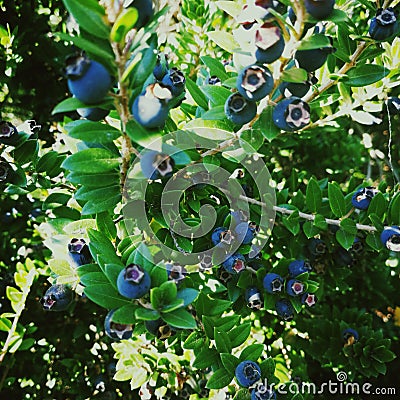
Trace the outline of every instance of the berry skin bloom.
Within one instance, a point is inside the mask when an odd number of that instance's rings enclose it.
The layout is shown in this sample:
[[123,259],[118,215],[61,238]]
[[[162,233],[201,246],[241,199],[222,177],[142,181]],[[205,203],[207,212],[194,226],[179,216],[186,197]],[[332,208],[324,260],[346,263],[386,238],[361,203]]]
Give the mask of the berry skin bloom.
[[251,400],[274,400],[277,398],[275,392],[271,390],[266,386],[262,383],[259,383],[256,388],[253,389],[251,393]]
[[400,227],[398,226],[390,226],[392,227],[385,228],[381,234],[380,238],[383,245],[385,245],[390,251],[399,252],[400,252]]
[[271,91],[273,87],[274,83],[273,77],[269,70],[265,67],[260,66],[256,65],[251,65],[242,70],[238,76],[237,83],[237,87],[238,91],[246,100],[251,101],[256,101],[260,100],[268,95]]
[[255,102],[249,101],[244,98],[240,93],[234,93],[230,95],[226,101],[224,108],[226,116],[230,121],[237,125],[243,125],[253,120],[256,115],[257,111],[257,107]]
[[78,267],[82,265],[91,263],[92,257],[88,247],[84,239],[73,238],[68,245],[68,250],[70,258],[73,260],[74,264]]
[[40,300],[44,310],[49,311],[63,311],[67,309],[73,300],[73,292],[71,288],[66,285],[62,284],[56,284],[51,286]]
[[280,102],[276,105],[273,111],[273,121],[276,126],[282,130],[290,132],[298,130],[304,127],[310,123],[310,108],[308,104],[299,98],[295,97],[291,97]]
[[120,294],[125,297],[132,299],[136,299],[140,298],[146,294],[150,290],[150,286],[151,282],[150,277],[147,271],[143,270],[143,268],[136,264],[130,264],[119,273],[117,280],[117,288]]
[[303,260],[296,260],[292,262],[291,262],[288,267],[289,272],[289,276],[293,278],[304,273],[309,272],[312,270],[312,266],[307,262]]
[[265,275],[263,282],[264,289],[269,293],[273,294],[282,292],[282,290],[284,286],[284,282],[283,278],[279,275],[274,273],[269,273]]
[[128,339],[132,336],[133,330],[133,326],[130,324],[123,324],[117,323],[112,320],[113,314],[115,313],[115,309],[109,311],[105,318],[104,325],[105,332],[111,339],[116,340]]
[[236,378],[239,384],[244,387],[249,387],[258,381],[261,377],[261,370],[258,364],[253,361],[247,360],[242,362],[236,367],[235,374]]
[[367,188],[362,188],[357,191],[352,197],[352,204],[355,208],[363,210],[367,209],[372,199],[378,192],[378,190],[373,188],[374,187],[365,187]]
[[275,309],[278,315],[279,316],[285,321],[289,321],[293,319],[294,315],[294,309],[290,301],[286,299],[282,299],[278,300],[275,305]]
[[18,132],[15,126],[10,123],[6,121],[0,121],[0,144],[2,143],[8,145],[14,146],[18,141],[18,136],[19,138]]
[[283,36],[281,31],[279,27],[272,23],[266,22],[256,31],[255,42],[256,47],[256,51],[255,56],[258,63],[264,63],[268,64],[273,62],[277,60],[282,54],[284,50],[285,44]]
[[246,289],[245,295],[245,299],[249,308],[254,311],[260,310],[262,306],[262,302],[261,295],[258,289],[254,287],[253,287]]
[[329,17],[332,14],[335,3],[335,0],[305,0],[304,2],[306,10],[311,16],[317,19],[322,20]]
[[369,29],[369,34],[372,38],[376,40],[383,41],[388,39],[392,36],[398,32],[399,28],[398,16],[392,7],[385,9],[381,8],[377,10],[377,14],[371,21]]
[[236,274],[242,271],[246,268],[245,259],[245,258],[242,254],[238,253],[236,253],[227,258],[222,264],[223,268],[228,272],[234,274]]

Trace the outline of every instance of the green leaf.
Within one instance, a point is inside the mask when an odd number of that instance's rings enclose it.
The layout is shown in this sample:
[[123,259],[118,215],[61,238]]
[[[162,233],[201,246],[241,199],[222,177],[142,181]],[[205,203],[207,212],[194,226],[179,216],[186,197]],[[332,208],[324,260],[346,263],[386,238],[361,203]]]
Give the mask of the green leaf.
[[151,289],[150,296],[150,300],[153,308],[159,310],[168,305],[175,300],[177,293],[176,283],[172,281],[168,281],[163,283],[160,287],[155,287]]
[[217,7],[224,11],[229,15],[235,18],[241,13],[242,9],[242,8],[241,4],[231,1],[224,1],[220,0],[222,1],[217,1],[215,2]]
[[136,304],[131,303],[121,307],[115,310],[112,316],[112,321],[117,323],[124,324],[133,324],[136,322],[135,313],[138,307]]
[[184,309],[180,308],[180,309],[173,311],[169,313],[162,313],[161,316],[164,321],[170,325],[177,328],[186,329],[195,329],[197,326],[196,322],[193,316],[189,312]]
[[391,225],[400,225],[400,192],[397,192],[390,202],[389,207],[389,220]]
[[249,390],[244,388],[240,388],[236,393],[233,399],[234,400],[251,400],[251,396]]
[[152,287],[157,287],[161,285],[168,280],[168,276],[166,268],[161,266],[156,265],[152,270],[150,275],[151,277],[151,281]]
[[263,379],[265,379],[272,380],[270,379],[274,376],[275,370],[275,363],[274,359],[270,357],[265,360],[260,364],[261,374]]
[[118,17],[114,23],[110,33],[110,39],[115,42],[119,42],[125,39],[125,37],[129,30],[133,28],[138,19],[138,10],[134,7],[130,7],[125,9]]
[[65,128],[68,132],[71,137],[87,142],[96,143],[108,143],[113,141],[117,139],[122,135],[121,131],[109,125],[98,122],[89,121],[83,120],[79,120],[66,125]]
[[357,234],[357,229],[355,221],[354,221],[350,219],[346,218],[347,219],[343,219],[340,223],[341,228],[348,233],[353,234]]
[[178,299],[182,299],[184,301],[184,305],[185,307],[192,303],[194,301],[195,301],[198,296],[199,292],[198,290],[190,288],[186,288],[179,290],[177,293],[177,297]]
[[193,363],[193,367],[198,369],[202,369],[207,368],[211,366],[219,361],[219,354],[215,349],[211,349],[207,347],[204,347],[196,356],[196,358]]
[[83,173],[78,172],[72,172],[67,175],[66,178],[68,181],[74,184],[79,184],[83,185],[87,187],[96,187],[96,188],[100,187],[111,186],[120,180],[117,172],[113,173],[97,174],[87,174]]
[[318,234],[319,234],[320,229],[314,225],[313,221],[306,221],[303,225],[303,230],[308,239],[312,238],[313,237]]
[[361,63],[347,73],[347,77],[343,78],[344,83],[349,86],[356,87],[361,87],[366,86],[372,84],[381,80],[389,74],[390,70],[383,66],[374,64],[367,64]]
[[208,381],[206,387],[209,389],[221,389],[229,385],[233,378],[233,371],[229,371],[224,368],[223,368],[216,370],[212,375]]
[[205,339],[204,338],[199,331],[194,331],[188,336],[183,345],[184,350],[185,349],[197,349],[201,347],[203,348],[205,343]]
[[240,355],[240,361],[250,360],[255,362],[260,358],[264,348],[263,344],[251,344],[253,345],[248,346],[244,349],[243,350]]
[[231,53],[236,49],[240,47],[238,43],[236,41],[231,33],[224,31],[209,31],[211,32],[206,32],[206,33],[210,40],[211,40],[223,49]]
[[369,233],[366,238],[366,242],[372,249],[376,251],[380,251],[383,247],[382,242],[381,244],[380,236],[379,234],[374,232],[375,233]]
[[105,14],[104,8],[100,6],[97,1],[93,0],[63,0],[65,6],[70,14],[72,15],[79,25],[81,27],[92,34],[100,38],[108,37],[110,32],[110,28],[104,24],[103,18]]
[[312,213],[316,213],[321,208],[322,202],[322,192],[320,187],[318,183],[314,177],[312,177],[309,181],[306,190],[306,203],[308,210],[312,212]]
[[97,231],[93,229],[89,229],[88,232],[90,242],[89,243],[89,247],[92,254],[97,256],[101,255],[103,259],[107,260],[106,264],[110,263],[122,265],[123,266],[122,262],[116,254],[115,249],[113,245],[106,235],[101,232]]
[[71,171],[82,173],[102,173],[111,171],[119,167],[120,159],[108,150],[99,148],[90,148],[78,152],[70,156],[63,162],[62,167]]
[[[88,215],[95,214],[109,210],[113,210],[118,203],[121,199],[121,194],[119,193],[112,196],[113,197],[106,198],[102,200],[91,200],[86,203],[83,208],[81,212],[82,215]],[[115,193],[115,188],[114,191]]]
[[223,331],[218,331],[218,328],[214,328],[214,338],[216,347],[219,353],[229,353],[232,351],[232,347],[230,339],[227,333]]
[[283,216],[282,218],[282,222],[285,227],[294,235],[298,234],[300,230],[300,223],[299,212],[300,211],[296,210],[294,212],[287,217]]
[[354,233],[350,233],[342,228],[336,232],[336,238],[340,245],[347,250],[349,250],[353,244],[356,234]]
[[90,300],[104,308],[109,309],[121,307],[125,305],[130,304],[130,301],[121,296],[115,288],[110,284],[98,284],[85,287],[84,292]]
[[225,68],[223,64],[217,59],[213,57],[209,56],[201,56],[200,58],[203,63],[209,68],[211,77],[212,76],[216,76],[222,81],[224,81],[229,78],[229,76],[225,70]]
[[232,329],[232,330],[228,332],[228,335],[231,341],[232,347],[234,348],[239,346],[246,341],[250,334],[251,328],[251,323],[246,323]]
[[208,101],[206,97],[195,82],[193,82],[190,78],[186,78],[186,87],[188,90],[194,101],[201,107],[206,110],[208,110]]
[[222,363],[225,368],[229,371],[235,371],[236,368],[239,363],[240,362],[238,358],[233,355],[229,353],[222,353],[220,354]]
[[258,120],[253,124],[253,129],[258,129],[267,140],[271,142],[280,134],[280,130],[273,122],[272,114],[273,112],[273,106],[267,106],[262,112]]
[[226,118],[225,110],[224,105],[220,105],[214,107],[202,114],[201,118],[205,120],[222,120]]
[[109,199],[115,196],[119,195],[120,190],[120,186],[118,184],[113,186],[107,187],[102,187],[97,189],[83,186],[75,192],[75,199],[83,201],[90,201],[101,202]]
[[343,217],[346,213],[346,202],[343,194],[340,188],[337,183],[333,182],[335,183],[329,183],[328,186],[328,191],[329,201],[330,207],[333,213],[336,217]]
[[323,48],[332,47],[330,42],[329,37],[323,34],[313,34],[313,35],[306,38],[302,40],[299,47],[298,46],[298,50],[305,50],[318,49]]
[[98,213],[96,216],[96,221],[97,229],[102,232],[111,240],[115,239],[117,234],[117,229],[111,216],[109,212],[105,211],[106,212]]
[[212,106],[215,106],[224,105],[228,97],[232,94],[230,90],[221,86],[211,85],[205,85],[200,87],[200,89],[203,93],[210,101]]
[[80,278],[81,283],[85,286],[89,286],[99,284],[109,284],[107,277],[101,272],[91,272],[93,273],[88,273],[84,275]]
[[122,265],[118,264],[114,264],[110,263],[111,264],[105,264],[104,271],[105,274],[111,284],[116,288],[117,288],[117,280],[118,276],[120,273],[124,268]]
[[264,142],[264,138],[260,130],[256,129],[250,129],[246,130],[241,133],[239,142],[241,146],[246,152],[246,153],[251,154],[257,152],[263,144]]
[[142,308],[137,308],[135,311],[135,315],[136,319],[141,320],[157,320],[160,316],[159,312],[158,311],[144,308],[140,307]]
[[283,71],[281,75],[281,79],[286,82],[301,83],[307,81],[308,77],[307,71],[303,69],[294,67]]
[[377,215],[378,217],[382,218],[384,215],[386,211],[387,206],[387,202],[384,196],[381,192],[378,192],[372,199],[368,207],[368,213],[373,213]]

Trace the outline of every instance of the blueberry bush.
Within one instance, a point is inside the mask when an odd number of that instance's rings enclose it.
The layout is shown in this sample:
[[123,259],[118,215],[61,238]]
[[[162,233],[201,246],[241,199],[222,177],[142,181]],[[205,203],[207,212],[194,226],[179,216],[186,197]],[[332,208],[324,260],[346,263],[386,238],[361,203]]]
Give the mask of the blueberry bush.
[[[300,390],[311,382],[318,386],[328,382],[368,384],[373,388],[391,388],[398,391],[400,312],[399,254],[400,250],[400,1],[396,0],[254,0],[227,1],[195,0],[124,0],[3,1],[0,19],[1,116],[0,121],[0,202],[1,239],[0,392],[3,399],[225,399],[248,400],[285,399],[327,399],[330,394]],[[334,398],[367,399],[366,393],[340,392]]]

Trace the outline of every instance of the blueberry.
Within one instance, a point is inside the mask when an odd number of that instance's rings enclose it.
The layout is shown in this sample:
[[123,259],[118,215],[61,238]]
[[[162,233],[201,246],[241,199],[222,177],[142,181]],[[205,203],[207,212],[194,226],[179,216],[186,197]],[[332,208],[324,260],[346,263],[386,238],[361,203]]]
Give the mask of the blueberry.
[[76,110],[79,115],[83,118],[87,119],[91,121],[100,121],[102,120],[109,114],[110,110],[107,110],[95,107],[96,108],[79,108]]
[[284,282],[283,278],[279,275],[274,273],[269,273],[267,274],[266,274],[263,280],[263,284],[264,288],[268,293],[272,293],[273,294],[282,292],[282,290],[284,286]]
[[297,50],[294,56],[295,60],[296,60],[299,67],[304,69],[308,72],[312,72],[322,67],[325,63],[329,54],[331,54],[337,50],[331,46],[323,48],[304,50]]
[[285,44],[281,29],[272,23],[267,22],[262,25],[256,32],[255,43],[257,49],[255,54],[257,62],[261,63],[265,63],[269,64],[277,60],[282,54],[284,50]]
[[143,154],[140,160],[140,164],[143,175],[152,180],[166,178],[168,178],[172,176],[175,163],[173,159],[169,156],[163,153],[160,153],[156,151],[148,151]]
[[185,86],[185,77],[183,73],[179,70],[176,68],[171,68],[163,78],[162,81],[163,85],[169,89],[171,90],[172,96],[176,97],[183,93]]
[[256,287],[251,287],[247,289],[246,288],[245,297],[245,298],[247,305],[251,310],[256,311],[261,309],[262,305],[262,300],[261,295],[259,291]]
[[159,339],[162,340],[166,339],[171,336],[174,332],[172,331],[170,325],[166,324],[161,318],[157,320],[149,320],[145,321],[145,326],[148,332],[155,336]]
[[246,268],[245,262],[245,258],[242,254],[238,253],[235,253],[227,258],[222,264],[223,268],[228,272],[234,274],[238,273],[242,271]]
[[64,284],[55,284],[48,289],[40,300],[44,310],[49,311],[63,311],[67,309],[73,301],[73,292],[71,288]]
[[0,143],[7,145],[15,146],[18,142],[19,136],[19,134],[16,127],[12,124],[6,121],[0,121]]
[[390,97],[386,100],[386,104],[389,114],[392,115],[400,115],[400,98],[396,97]]
[[210,77],[209,77],[207,81],[208,85],[220,85],[221,83],[221,79],[214,75]]
[[202,271],[208,270],[212,268],[213,266],[212,254],[206,252],[199,256],[199,269]]
[[290,277],[293,278],[304,273],[309,272],[312,270],[312,266],[307,262],[303,260],[296,260],[292,262],[291,262],[288,267]]
[[226,245],[230,245],[234,239],[231,233],[227,228],[223,227],[216,227],[212,233],[211,238],[212,243],[216,246],[218,245],[222,246]]
[[238,382],[241,386],[245,387],[249,387],[257,382],[261,377],[261,370],[258,364],[254,361],[246,360],[239,363],[235,370],[235,375]]
[[362,253],[364,249],[364,247],[363,243],[360,238],[356,237],[354,240],[352,247],[351,246],[350,251],[352,255],[356,255]]
[[305,96],[310,90],[311,86],[310,82],[306,81],[307,82],[282,82],[279,86],[279,90],[282,94],[284,96],[288,98],[289,97],[297,97],[301,98]]
[[400,227],[398,226],[390,226],[392,227],[385,228],[381,234],[380,238],[382,243],[390,250],[396,252],[400,252]]
[[381,41],[387,40],[395,34],[397,34],[399,29],[399,23],[397,19],[398,15],[393,8],[390,7],[386,9],[378,9],[375,17],[371,21],[369,29],[369,34],[373,39]]
[[0,185],[7,182],[7,178],[10,178],[11,172],[12,171],[11,167],[8,162],[1,158],[0,159]]
[[256,101],[260,100],[265,97],[270,93],[272,89],[274,84],[274,80],[269,70],[265,67],[257,65],[252,65],[243,69],[238,76],[237,81],[237,87],[238,91],[246,100],[251,101]]
[[168,279],[173,281],[177,284],[178,284],[183,280],[184,280],[187,274],[187,271],[183,266],[176,264],[167,263],[166,266],[167,273],[168,275]]
[[243,244],[250,244],[252,241],[256,236],[259,230],[259,227],[253,222],[243,222],[238,224],[235,228],[235,232],[237,240],[238,240]]
[[135,7],[138,11],[138,19],[135,25],[135,29],[139,29],[143,27],[150,21],[154,14],[153,4],[152,0],[134,0],[132,4],[130,4],[130,6]]
[[68,86],[71,93],[82,102],[88,104],[95,104],[100,102],[104,99],[111,87],[112,82],[110,74],[104,66],[96,61],[90,59],[84,55],[74,55],[67,58],[66,74],[68,79]]
[[318,300],[315,294],[309,293],[304,293],[301,298],[301,303],[309,307],[313,307],[316,303]]
[[277,313],[283,320],[288,321],[292,320],[294,316],[294,309],[290,301],[286,299],[282,299],[278,300],[275,305],[275,309]]
[[149,274],[143,268],[136,264],[130,264],[120,272],[117,279],[117,286],[118,290],[121,295],[131,299],[136,299],[140,298],[149,292],[151,282]]
[[287,293],[291,296],[298,296],[304,293],[305,289],[304,283],[298,280],[294,279],[291,279],[287,281],[286,285],[286,289]]
[[335,0],[304,0],[305,7],[307,12],[313,17],[320,20],[327,18],[332,14],[335,3]]
[[144,127],[150,129],[160,128],[163,127],[168,116],[169,110],[168,103],[172,98],[172,94],[170,89],[158,83],[147,85],[144,93],[140,94],[133,102],[131,111],[133,116],[138,123]]
[[359,340],[359,335],[357,331],[351,328],[346,328],[342,333],[342,338],[345,343],[345,346],[349,346],[352,345]]
[[[297,17],[292,7],[290,7],[288,13],[289,20],[291,21],[292,25],[295,25],[295,23],[297,19]],[[312,23],[305,22],[307,23],[304,23],[303,37],[307,31],[308,30],[314,26]]]
[[161,81],[167,73],[169,68],[169,66],[166,55],[161,53],[157,55],[157,60],[156,65],[153,70],[153,74],[155,78],[159,81]]
[[105,332],[111,339],[116,340],[126,340],[132,337],[133,331],[133,326],[130,324],[124,324],[113,322],[112,318],[114,313],[115,313],[116,309],[114,309],[109,311],[105,318],[104,325]]
[[276,126],[281,129],[289,132],[298,130],[306,126],[310,123],[310,109],[309,105],[298,97],[291,97],[280,102],[276,105],[273,111],[273,121]]
[[313,256],[319,257],[323,255],[327,252],[327,247],[324,241],[320,239],[312,238],[308,245],[308,248],[310,252]]
[[251,392],[251,400],[276,400],[276,393],[268,388],[267,386],[262,383],[259,383]]
[[353,206],[358,209],[365,210],[367,209],[372,199],[378,192],[378,190],[373,188],[374,187],[366,187],[360,189],[356,192],[354,194],[351,201]]
[[249,122],[254,119],[257,113],[257,108],[256,103],[246,100],[240,93],[234,93],[230,95],[226,101],[224,109],[226,115],[229,120],[235,124],[239,125],[243,125]]
[[92,257],[89,248],[84,239],[73,238],[68,245],[68,249],[69,255],[73,261],[76,266],[80,266],[86,264],[90,264],[92,261]]
[[243,222],[247,222],[248,220],[248,218],[247,213],[241,210],[236,210],[238,211],[233,211],[229,213],[227,217],[230,216],[231,218],[231,219],[235,225],[238,225]]

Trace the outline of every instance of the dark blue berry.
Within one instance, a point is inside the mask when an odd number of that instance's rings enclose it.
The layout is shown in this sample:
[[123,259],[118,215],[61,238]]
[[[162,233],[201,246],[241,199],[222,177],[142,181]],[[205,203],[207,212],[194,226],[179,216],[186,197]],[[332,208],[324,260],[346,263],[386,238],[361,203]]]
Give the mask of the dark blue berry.
[[72,289],[68,286],[64,284],[55,284],[48,289],[40,300],[44,310],[49,311],[64,311],[69,307],[73,300],[73,293]]
[[309,91],[312,85],[308,82],[302,82],[298,83],[290,82],[282,82],[279,86],[279,90],[282,94],[284,96],[288,98],[291,97],[297,97],[301,98],[305,96]]
[[390,7],[386,9],[381,8],[377,10],[377,14],[371,21],[369,29],[369,34],[373,39],[377,40],[382,41],[386,40],[390,38],[399,31],[399,23],[397,19],[398,15],[393,8]]
[[303,260],[296,260],[292,262],[291,262],[288,267],[289,272],[289,276],[293,278],[304,273],[308,273],[312,270],[312,266],[307,262]]
[[68,245],[68,249],[69,255],[72,260],[77,267],[86,264],[90,264],[92,261],[92,257],[89,248],[84,239],[73,238]]
[[124,324],[113,322],[112,317],[116,310],[114,309],[109,311],[105,318],[104,325],[105,332],[111,339],[116,340],[126,340],[132,337],[133,330],[133,326],[130,324]]
[[355,208],[363,210],[367,209],[372,199],[378,192],[379,191],[371,187],[360,188],[357,192],[356,191],[352,197],[352,204]]
[[223,268],[228,272],[234,274],[236,274],[242,271],[246,268],[245,259],[243,255],[239,253],[235,253],[227,258],[222,264]]
[[386,100],[386,104],[389,114],[392,115],[400,115],[400,98],[396,97],[390,97]]
[[136,264],[130,264],[119,273],[117,280],[117,286],[118,290],[121,295],[131,299],[136,299],[140,298],[149,292],[151,282],[149,274],[143,268]]
[[304,293],[305,292],[305,288],[304,283],[298,280],[294,279],[291,279],[287,281],[286,286],[286,290],[289,295],[295,297],[293,296],[298,296]]
[[170,326],[167,324],[160,318],[161,319],[153,320],[149,320],[145,321],[145,326],[148,332],[155,336],[159,339],[162,340],[166,339],[171,336],[174,332],[172,331]]
[[261,377],[261,370],[258,364],[254,361],[246,360],[239,363],[235,370],[235,375],[239,385],[245,387],[249,387],[258,381]]
[[342,333],[342,338],[345,343],[345,346],[348,346],[353,344],[359,340],[359,335],[357,331],[351,328],[346,328]]
[[169,113],[168,103],[172,98],[172,94],[170,89],[158,83],[147,85],[144,93],[138,96],[133,102],[131,111],[133,116],[138,123],[144,127],[150,129],[160,128],[164,126]]
[[305,7],[307,12],[313,17],[317,19],[322,20],[329,17],[332,13],[334,8],[335,2],[335,0],[304,0]]
[[288,321],[292,320],[294,316],[294,309],[290,301],[286,299],[281,299],[277,301],[275,305],[275,309],[277,313],[283,320]]
[[160,54],[157,56],[157,60],[156,65],[153,70],[153,74],[155,78],[159,81],[161,81],[167,73],[169,68],[169,65],[166,57],[164,54]]
[[309,307],[313,307],[316,303],[318,300],[315,294],[311,293],[304,293],[301,298],[301,303]]
[[284,282],[283,278],[279,275],[274,273],[270,273],[266,274],[263,280],[263,285],[265,290],[269,293],[274,294],[282,292],[282,290],[284,286]]
[[76,111],[81,117],[87,119],[91,121],[100,121],[102,120],[109,114],[110,110],[107,110],[99,108],[78,108]]
[[237,81],[237,87],[238,91],[246,100],[251,101],[257,101],[262,99],[268,95],[271,91],[274,84],[274,80],[269,70],[265,67],[257,65],[252,65],[243,69],[238,76]]
[[210,85],[220,85],[221,83],[221,79],[214,75],[210,77],[209,76],[207,83]]
[[235,124],[239,125],[243,125],[253,120],[257,113],[257,108],[256,103],[246,100],[240,93],[234,93],[230,95],[226,101],[224,109],[226,115],[229,120]]
[[4,159],[0,158],[0,184],[5,183],[10,179],[12,169],[11,168],[10,164],[6,161]]
[[7,145],[15,146],[18,142],[19,136],[17,129],[14,125],[6,121],[0,121],[0,143]]
[[319,257],[323,255],[327,252],[327,247],[324,241],[320,239],[312,238],[308,245],[308,248],[310,252],[313,256]]
[[91,60],[84,55],[75,55],[69,57],[67,60],[66,73],[68,80],[68,86],[71,93],[82,102],[88,104],[95,104],[101,102],[106,96],[111,87],[112,82],[110,74],[104,66],[96,61]]
[[245,295],[245,299],[248,307],[252,310],[255,311],[260,310],[263,304],[262,303],[261,293],[259,292],[258,288],[254,287],[253,287],[246,289]]
[[163,153],[160,153],[156,151],[148,151],[143,154],[140,160],[140,164],[143,175],[149,179],[153,180],[157,179],[168,178],[172,176],[175,163],[173,158]]
[[273,111],[273,115],[272,115],[274,124],[279,128],[285,131],[295,131],[301,129],[306,126],[310,123],[310,109],[309,105],[298,97],[291,97],[280,102],[276,105]]
[[135,25],[135,29],[139,29],[145,26],[150,21],[154,14],[153,4],[152,0],[134,0],[132,4],[130,4],[130,6],[135,7],[138,11],[138,19]]
[[217,246],[218,245],[222,246],[231,244],[233,240],[233,237],[231,233],[227,228],[223,227],[216,227],[212,233],[211,238],[213,245]]
[[390,250],[396,252],[400,252],[400,227],[398,226],[392,226],[384,229],[381,234],[380,238],[383,245]]
[[235,228],[236,239],[243,244],[250,244],[257,234],[259,230],[259,228],[255,223],[251,222],[243,222],[238,224]]
[[183,93],[185,86],[185,77],[183,73],[179,70],[176,68],[171,68],[167,73],[164,77],[163,76],[162,82],[165,87],[169,88],[173,96],[176,97]]
[[182,266],[178,264],[174,264],[168,263],[166,265],[167,275],[168,273],[168,279],[173,281],[177,284],[178,284],[183,280],[184,280],[187,274],[187,270]]
[[257,49],[255,54],[257,62],[261,63],[265,63],[269,64],[277,60],[282,54],[285,48],[285,44],[281,29],[272,23],[267,22],[262,25],[256,32],[256,36],[255,43]]
[[327,59],[329,54],[331,54],[337,50],[330,46],[322,48],[317,49],[301,50],[297,50],[294,56],[295,60],[296,60],[299,67],[304,69],[308,72],[312,72],[322,67],[325,63]]

